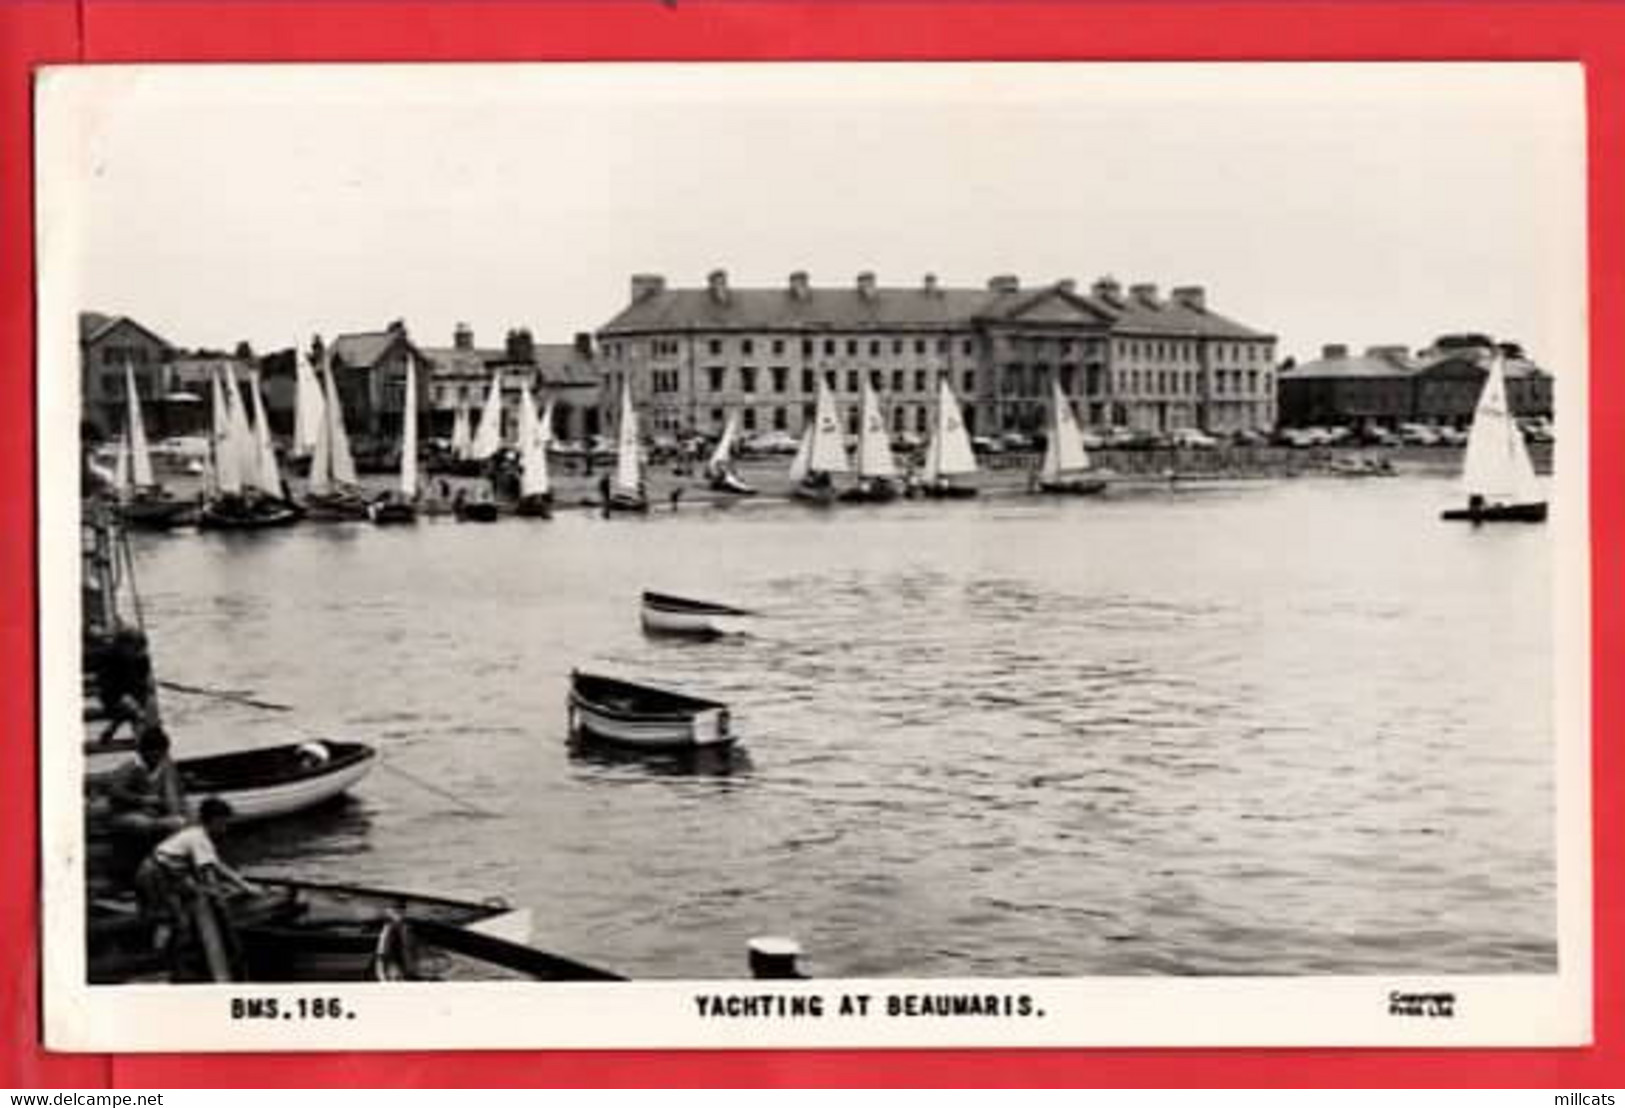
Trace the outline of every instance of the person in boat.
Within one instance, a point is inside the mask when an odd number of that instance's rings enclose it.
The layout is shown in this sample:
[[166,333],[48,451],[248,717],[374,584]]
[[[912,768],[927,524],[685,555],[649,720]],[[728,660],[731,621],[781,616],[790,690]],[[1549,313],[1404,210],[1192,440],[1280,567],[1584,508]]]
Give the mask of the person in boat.
[[161,726],[153,724],[143,731],[138,741],[138,757],[107,780],[94,786],[87,798],[87,812],[108,829],[108,876],[117,886],[132,883],[144,858],[157,842],[186,825],[182,781],[170,754],[169,738]]
[[190,822],[162,839],[145,859],[136,874],[136,889],[143,917],[154,925],[154,947],[169,950],[172,957],[184,946],[192,926],[195,904],[204,897],[215,901],[234,892],[251,896],[261,895],[263,890],[224,863],[215,844],[233,813],[229,804],[215,796],[202,801],[196,822]]
[[139,736],[143,728],[154,722],[152,705],[153,679],[146,638],[140,631],[125,627],[117,630],[99,647],[93,646],[87,660],[95,675],[97,697],[108,720],[98,737],[99,742],[111,742],[126,724]]

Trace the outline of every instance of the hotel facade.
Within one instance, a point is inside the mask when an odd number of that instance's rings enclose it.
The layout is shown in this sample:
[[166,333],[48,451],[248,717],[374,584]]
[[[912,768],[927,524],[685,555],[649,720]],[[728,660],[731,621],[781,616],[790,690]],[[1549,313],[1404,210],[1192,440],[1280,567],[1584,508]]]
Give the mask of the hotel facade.
[[799,433],[811,417],[819,379],[831,387],[850,429],[855,430],[861,383],[871,381],[893,434],[925,434],[939,378],[946,376],[957,392],[972,434],[1028,433],[1046,428],[1056,379],[1086,426],[1160,432],[1192,427],[1215,433],[1272,429],[1275,419],[1276,338],[1213,312],[1201,287],[1180,287],[1163,297],[1152,283],[1124,287],[1110,277],[1099,280],[1084,294],[1069,280],[1024,289],[1016,276],[993,277],[984,288],[944,288],[929,274],[915,287],[881,287],[871,273],[860,273],[847,288],[814,287],[805,273],[793,273],[781,288],[734,288],[719,269],[701,287],[672,288],[657,274],[632,277],[630,304],[597,332],[607,418],[614,420],[614,399],[627,381],[647,434],[718,433],[731,413],[739,412],[743,431]]

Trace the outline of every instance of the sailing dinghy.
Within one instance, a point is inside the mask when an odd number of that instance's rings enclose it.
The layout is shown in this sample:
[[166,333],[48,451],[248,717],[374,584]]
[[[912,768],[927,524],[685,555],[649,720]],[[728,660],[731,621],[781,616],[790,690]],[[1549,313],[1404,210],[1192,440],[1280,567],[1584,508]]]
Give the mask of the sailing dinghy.
[[707,462],[705,469],[709,487],[715,491],[744,496],[755,495],[756,489],[744,482],[738,475],[733,463],[733,455],[738,436],[738,413],[730,413],[723,432]]
[[1539,523],[1547,519],[1547,504],[1538,491],[1535,473],[1521,431],[1511,413],[1505,390],[1504,355],[1498,348],[1493,354],[1485,384],[1477,405],[1463,460],[1462,482],[1468,501],[1466,508],[1444,510],[1442,519],[1461,520],[1477,523],[1506,521]]
[[520,486],[515,512],[519,516],[548,519],[552,513],[552,501],[547,456],[554,409],[550,401],[543,416],[537,416],[528,380],[522,383],[520,403]]
[[1070,405],[1057,380],[1053,385],[1051,429],[1037,487],[1044,493],[1070,495],[1092,495],[1105,491],[1106,481],[1090,475],[1090,465],[1082,435]]
[[648,513],[649,507],[644,481],[638,420],[630,395],[629,382],[624,380],[622,384],[617,442],[617,457],[614,475],[604,507],[606,512]]
[[302,518],[302,511],[286,499],[268,429],[256,378],[252,383],[252,400],[258,424],[252,427],[245,412],[234,371],[228,368],[223,376],[216,374],[212,383],[213,429],[213,490],[199,511],[198,528],[208,530],[257,530],[290,525]]
[[701,746],[720,747],[735,741],[730,728],[730,713],[727,704],[614,678],[573,671],[569,705],[569,720],[571,735],[648,751],[683,750]]
[[976,487],[953,484],[953,476],[974,474],[978,468],[957,398],[945,375],[940,379],[933,434],[930,439],[923,468],[923,481],[919,488],[920,493],[930,498],[947,499],[971,498],[977,495]]
[[393,494],[386,492],[368,506],[369,516],[374,524],[383,525],[416,522],[419,486],[417,374],[413,356],[408,352],[406,357],[404,398],[402,413],[402,439],[398,490]]
[[834,503],[837,493],[832,475],[848,472],[845,444],[834,400],[826,380],[819,383],[814,419],[807,426],[790,471],[792,498],[818,506],[827,506]]
[[125,430],[119,444],[115,468],[114,487],[119,515],[126,526],[139,529],[166,530],[190,520],[193,503],[173,496],[155,480],[133,368],[126,361],[125,378],[127,397]]
[[315,421],[305,496],[303,504],[307,517],[315,521],[341,521],[365,519],[368,515],[368,503],[358,484],[355,466],[349,443],[340,393],[330,371],[330,353],[326,366],[312,367],[311,374],[315,397],[320,398],[320,418]]
[[841,492],[838,497],[842,502],[883,503],[896,499],[898,492],[896,481],[897,472],[879,402],[867,378],[862,385],[861,416],[857,454],[857,484]]

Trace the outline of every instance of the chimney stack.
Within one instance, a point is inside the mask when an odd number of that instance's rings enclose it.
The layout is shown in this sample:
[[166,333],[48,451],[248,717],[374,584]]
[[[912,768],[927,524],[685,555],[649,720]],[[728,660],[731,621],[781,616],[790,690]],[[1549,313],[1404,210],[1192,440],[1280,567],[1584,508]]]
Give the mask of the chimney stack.
[[923,292],[928,296],[939,296],[941,292],[936,274],[932,273],[926,273],[923,279]]
[[1072,278],[1064,278],[1057,281],[1055,286],[1057,290],[1065,294],[1071,295],[1075,293],[1076,289],[1076,281]]
[[1093,296],[1115,306],[1121,306],[1121,286],[1115,278],[1110,276],[1103,276],[1096,281],[1092,287]]
[[640,302],[663,292],[665,288],[665,280],[662,275],[654,274],[636,274],[631,277],[631,298],[634,303]]
[[1131,286],[1130,292],[1133,297],[1146,306],[1158,309],[1161,305],[1158,299],[1158,289],[1156,283],[1139,283]]
[[575,355],[583,360],[590,360],[594,357],[593,342],[593,335],[589,332],[576,332],[574,339]]
[[454,348],[461,351],[470,351],[474,349],[474,334],[469,324],[460,321],[454,328]]
[[874,300],[876,293],[876,281],[874,273],[870,271],[865,271],[858,274],[856,280],[857,289],[861,297],[866,300]]
[[505,343],[507,359],[511,362],[522,364],[533,364],[535,360],[535,350],[533,337],[529,329],[510,329],[507,334]]
[[1020,287],[1019,278],[1014,275],[998,275],[989,279],[987,286],[989,290],[1002,295],[1009,295],[1018,292]]
[[1198,312],[1205,313],[1205,289],[1201,286],[1183,286],[1172,289],[1171,295],[1173,300],[1188,309]]
[[789,276],[789,291],[792,298],[799,301],[804,301],[810,298],[809,278],[806,271],[799,270],[792,272]]
[[709,294],[713,302],[723,306],[730,301],[730,294],[726,270],[720,268],[709,272],[707,279],[707,283]]
[[1348,355],[1348,348],[1346,344],[1325,344],[1322,349],[1322,357],[1326,360],[1336,360],[1345,359]]

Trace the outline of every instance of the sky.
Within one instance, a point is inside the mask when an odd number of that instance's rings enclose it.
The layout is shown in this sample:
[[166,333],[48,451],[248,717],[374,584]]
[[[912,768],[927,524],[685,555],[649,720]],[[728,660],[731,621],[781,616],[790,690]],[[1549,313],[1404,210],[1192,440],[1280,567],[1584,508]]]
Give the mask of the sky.
[[947,285],[982,287],[992,274],[1017,273],[1026,287],[1065,278],[1205,286],[1211,308],[1281,338],[1281,355],[1315,356],[1323,343],[1424,345],[1439,333],[1474,329],[1519,342],[1555,373],[1584,362],[1584,85],[1577,65],[1451,63],[1427,65],[1244,64],[293,66],[90,67],[50,74],[41,89],[45,200],[66,232],[46,235],[45,264],[71,283],[82,308],[132,315],[178,346],[228,348],[244,338],[261,351],[403,319],[421,345],[449,345],[456,322],[471,323],[481,345],[498,345],[512,326],[554,343],[601,326],[626,304],[631,273],[662,273],[670,284],[698,286],[718,267],[738,286],[782,286],[791,270],[808,270],[815,285],[850,285],[866,269],[884,285],[916,286],[928,271]]

